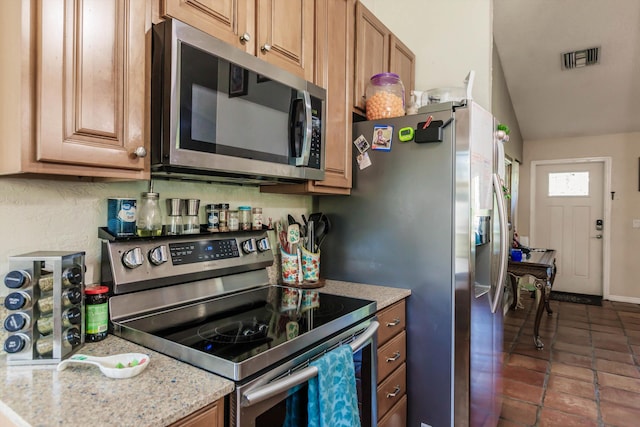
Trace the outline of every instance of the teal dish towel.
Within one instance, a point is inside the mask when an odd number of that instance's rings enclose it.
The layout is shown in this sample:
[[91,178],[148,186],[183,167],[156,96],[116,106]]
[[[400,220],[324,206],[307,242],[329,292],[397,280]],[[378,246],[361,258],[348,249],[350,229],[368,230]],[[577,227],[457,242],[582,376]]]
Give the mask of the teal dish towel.
[[360,427],[360,422],[352,348],[348,345],[343,345],[312,362],[311,366],[318,367],[318,376],[308,380],[308,427]]

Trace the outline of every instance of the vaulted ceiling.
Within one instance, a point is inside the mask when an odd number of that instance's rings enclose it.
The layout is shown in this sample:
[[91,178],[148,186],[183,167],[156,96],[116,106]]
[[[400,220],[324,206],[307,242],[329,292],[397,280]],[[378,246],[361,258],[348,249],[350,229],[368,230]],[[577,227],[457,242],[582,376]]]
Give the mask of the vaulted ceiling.
[[[640,0],[494,0],[494,38],[502,64],[507,85],[524,140],[634,132],[640,131]],[[600,47],[598,64],[566,70],[562,66],[562,53]]]

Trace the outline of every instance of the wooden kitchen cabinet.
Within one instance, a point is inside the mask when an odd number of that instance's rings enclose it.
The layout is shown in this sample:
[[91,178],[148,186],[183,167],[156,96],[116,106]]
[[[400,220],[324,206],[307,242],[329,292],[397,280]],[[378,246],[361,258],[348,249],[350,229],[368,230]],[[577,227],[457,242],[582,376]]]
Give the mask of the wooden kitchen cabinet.
[[314,71],[314,1],[302,0],[160,0],[159,15],[164,18],[171,17],[182,21],[214,36],[230,44],[307,80],[312,80]]
[[405,106],[407,106],[410,99],[411,91],[415,89],[415,54],[399,39],[394,34],[390,34],[390,46],[389,71],[398,74],[405,88]]
[[378,348],[377,355],[378,369],[377,373],[378,425],[387,427],[396,426],[405,426],[407,416],[406,389],[406,302],[402,300],[379,311],[377,315],[380,326],[377,333]]
[[150,28],[150,9],[146,2],[95,2],[67,0],[10,1],[4,6],[0,28],[3,59],[1,63],[3,92],[2,111],[9,114],[0,114],[0,131],[2,135],[0,174],[36,174],[133,179],[149,179],[148,135],[147,32]]
[[405,88],[405,106],[409,98],[410,93],[415,87],[415,54],[407,47],[372,13],[362,3],[358,2],[355,11],[355,79],[352,103],[358,115],[365,111],[365,92],[367,83],[373,75],[384,72],[392,72],[399,75]]
[[353,57],[355,0],[316,0],[316,65],[313,82],[327,90],[327,96],[325,118],[325,179],[321,181],[309,181],[305,183],[261,187],[261,192],[299,194],[338,194],[349,195],[352,184],[352,126],[350,101],[353,81]]
[[224,427],[224,399],[221,399],[199,410],[172,424],[170,427]]

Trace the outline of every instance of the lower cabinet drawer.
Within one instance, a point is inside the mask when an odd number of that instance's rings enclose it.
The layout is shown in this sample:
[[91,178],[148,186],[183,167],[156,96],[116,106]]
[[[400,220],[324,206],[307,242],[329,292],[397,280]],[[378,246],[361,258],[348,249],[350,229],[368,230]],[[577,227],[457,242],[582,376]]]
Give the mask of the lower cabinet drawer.
[[378,419],[384,416],[406,393],[406,364],[403,364],[378,386],[377,393]]
[[405,394],[400,400],[383,418],[379,420],[378,427],[406,427],[407,423],[407,397]]
[[377,315],[380,326],[377,333],[378,347],[382,346],[390,339],[397,334],[405,329],[406,321],[406,305],[404,299],[378,312]]
[[406,361],[406,332],[403,331],[378,349],[377,354],[378,367],[377,371],[378,375],[378,382],[380,382],[386,378],[389,374]]

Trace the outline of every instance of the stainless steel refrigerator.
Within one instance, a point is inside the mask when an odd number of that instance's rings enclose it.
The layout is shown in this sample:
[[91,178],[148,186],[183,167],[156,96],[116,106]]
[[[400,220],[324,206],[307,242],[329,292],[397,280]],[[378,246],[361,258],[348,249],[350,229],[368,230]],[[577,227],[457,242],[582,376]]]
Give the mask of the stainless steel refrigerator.
[[[350,196],[320,197],[317,202],[319,209],[330,218],[332,229],[322,246],[322,274],[324,278],[412,289],[407,302],[407,368],[408,426],[495,426],[500,415],[501,367],[503,305],[501,301],[506,270],[508,248],[505,204],[500,179],[496,172],[495,121],[491,114],[475,103],[464,105],[452,103],[433,104],[421,109],[420,114],[391,119],[353,123],[353,141],[362,136],[354,145],[353,188]],[[429,126],[423,125],[431,117]]]

